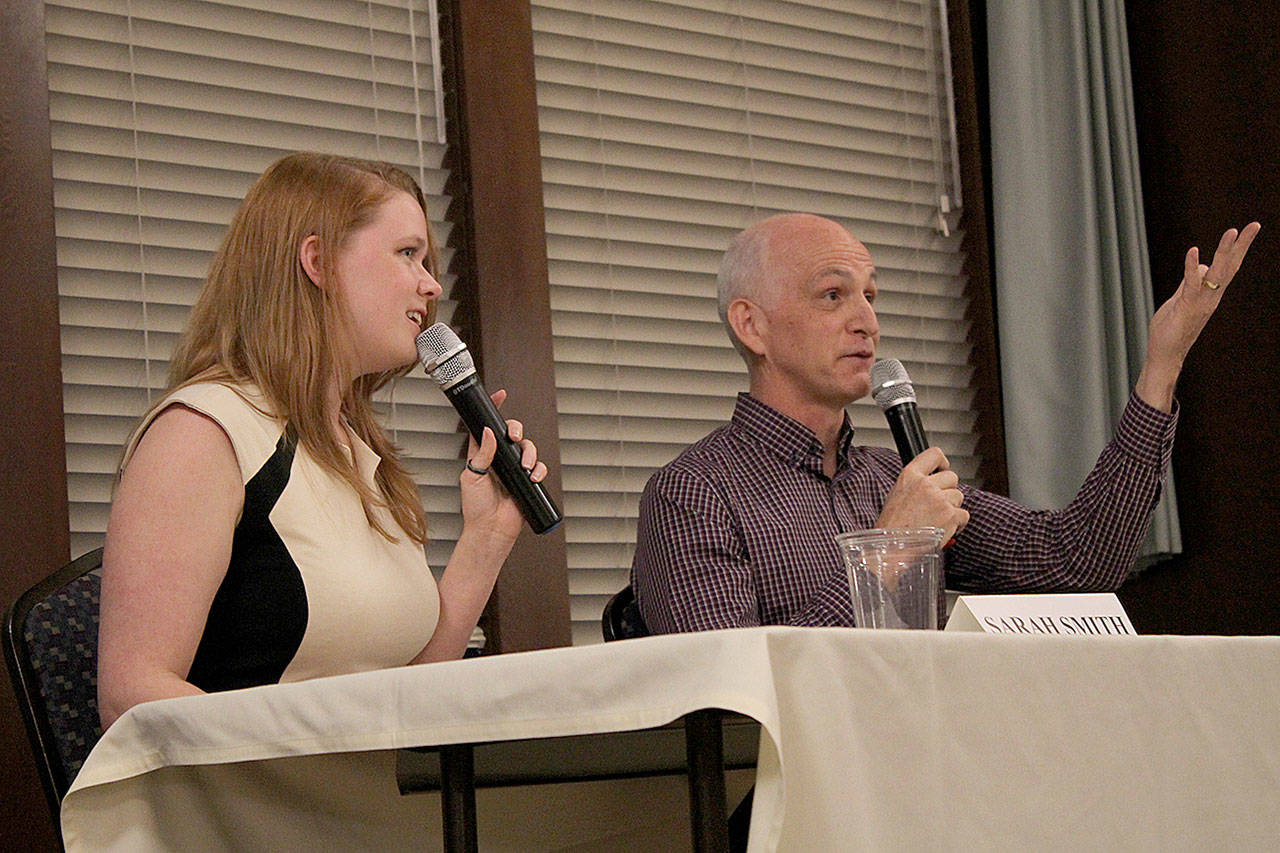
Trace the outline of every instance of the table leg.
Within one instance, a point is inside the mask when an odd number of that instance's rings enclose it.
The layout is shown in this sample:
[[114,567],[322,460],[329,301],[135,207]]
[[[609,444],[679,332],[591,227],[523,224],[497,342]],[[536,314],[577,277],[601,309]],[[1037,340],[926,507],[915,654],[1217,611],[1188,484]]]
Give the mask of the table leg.
[[690,807],[694,853],[728,853],[728,829],[723,754],[723,735],[721,723],[721,712],[717,709],[704,709],[687,714],[684,718],[690,792]]
[[474,758],[473,747],[469,744],[442,746],[439,751],[441,772],[441,796],[443,823],[444,849],[450,853],[476,853],[478,846],[475,793]]

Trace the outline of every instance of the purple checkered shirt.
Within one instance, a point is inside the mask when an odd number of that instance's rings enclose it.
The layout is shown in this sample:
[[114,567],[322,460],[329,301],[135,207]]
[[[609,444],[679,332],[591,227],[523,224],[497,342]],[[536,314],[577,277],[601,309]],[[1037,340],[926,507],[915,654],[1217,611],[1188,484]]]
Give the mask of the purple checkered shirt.
[[[896,451],[852,444],[853,431],[845,418],[834,479],[822,474],[822,447],[811,430],[742,392],[730,422],[691,446],[649,480],[642,498],[632,580],[643,618],[652,632],[664,633],[762,625],[852,626],[854,618],[847,577],[835,540],[837,533],[874,527],[885,499],[903,467]],[[1132,394],[1115,434],[1073,501],[1061,511],[1031,510],[1001,496],[961,485],[971,520],[945,555],[947,587],[970,592],[1093,591],[1116,589],[1128,575],[1158,499],[1172,449],[1177,414],[1160,413]]]

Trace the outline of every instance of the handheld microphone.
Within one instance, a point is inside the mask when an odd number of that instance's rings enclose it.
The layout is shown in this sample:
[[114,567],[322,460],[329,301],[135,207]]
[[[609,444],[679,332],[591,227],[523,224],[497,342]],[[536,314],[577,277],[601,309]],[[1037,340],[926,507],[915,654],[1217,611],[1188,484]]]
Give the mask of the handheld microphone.
[[[869,371],[873,398],[885,414],[904,466],[929,447],[917,409],[915,391],[907,372],[898,359],[885,359],[876,362]],[[956,540],[953,536],[943,545],[944,549],[951,547]]]
[[[870,380],[872,397],[885,415],[904,466],[929,447],[918,412],[915,391],[905,367],[896,359],[883,359],[872,365],[870,372]],[[943,593],[945,581],[940,576],[938,605],[940,626],[946,622],[946,605]],[[956,539],[953,535],[941,546],[945,551],[955,544]]]
[[883,359],[875,363],[870,370],[871,393],[875,401],[884,413],[904,466],[929,447],[919,416],[914,389],[907,371],[898,359]]
[[491,465],[508,492],[516,502],[532,530],[538,534],[546,533],[560,524],[563,518],[542,483],[533,483],[528,472],[521,465],[522,448],[507,435],[507,425],[479,380],[471,354],[455,332],[444,323],[438,322],[419,334],[415,340],[420,359],[428,375],[434,380],[457,411],[470,432],[479,443],[485,426],[489,427],[497,440],[497,448]]

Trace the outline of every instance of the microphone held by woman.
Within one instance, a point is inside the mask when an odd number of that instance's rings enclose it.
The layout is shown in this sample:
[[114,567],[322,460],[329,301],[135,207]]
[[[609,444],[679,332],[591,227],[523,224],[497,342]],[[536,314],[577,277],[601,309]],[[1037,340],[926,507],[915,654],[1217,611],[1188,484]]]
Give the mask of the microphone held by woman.
[[446,323],[437,322],[417,336],[416,343],[420,359],[429,376],[435,381],[458,412],[471,434],[480,442],[485,427],[489,427],[498,442],[492,464],[505,488],[515,501],[532,530],[538,534],[549,532],[561,523],[563,517],[542,483],[531,481],[529,472],[521,466],[521,447],[508,437],[506,424],[479,379],[473,359],[466,346]]

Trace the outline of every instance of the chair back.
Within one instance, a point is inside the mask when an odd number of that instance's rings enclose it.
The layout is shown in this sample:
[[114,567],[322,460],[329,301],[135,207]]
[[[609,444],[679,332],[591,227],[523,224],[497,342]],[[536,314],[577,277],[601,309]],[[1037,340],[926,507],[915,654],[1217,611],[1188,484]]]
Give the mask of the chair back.
[[627,585],[607,602],[602,615],[602,631],[605,641],[635,638],[649,636],[649,631],[642,617],[631,585]]
[[100,547],[75,560],[28,590],[6,612],[3,628],[4,653],[55,822],[62,799],[101,732],[97,703],[97,650],[102,552]]

